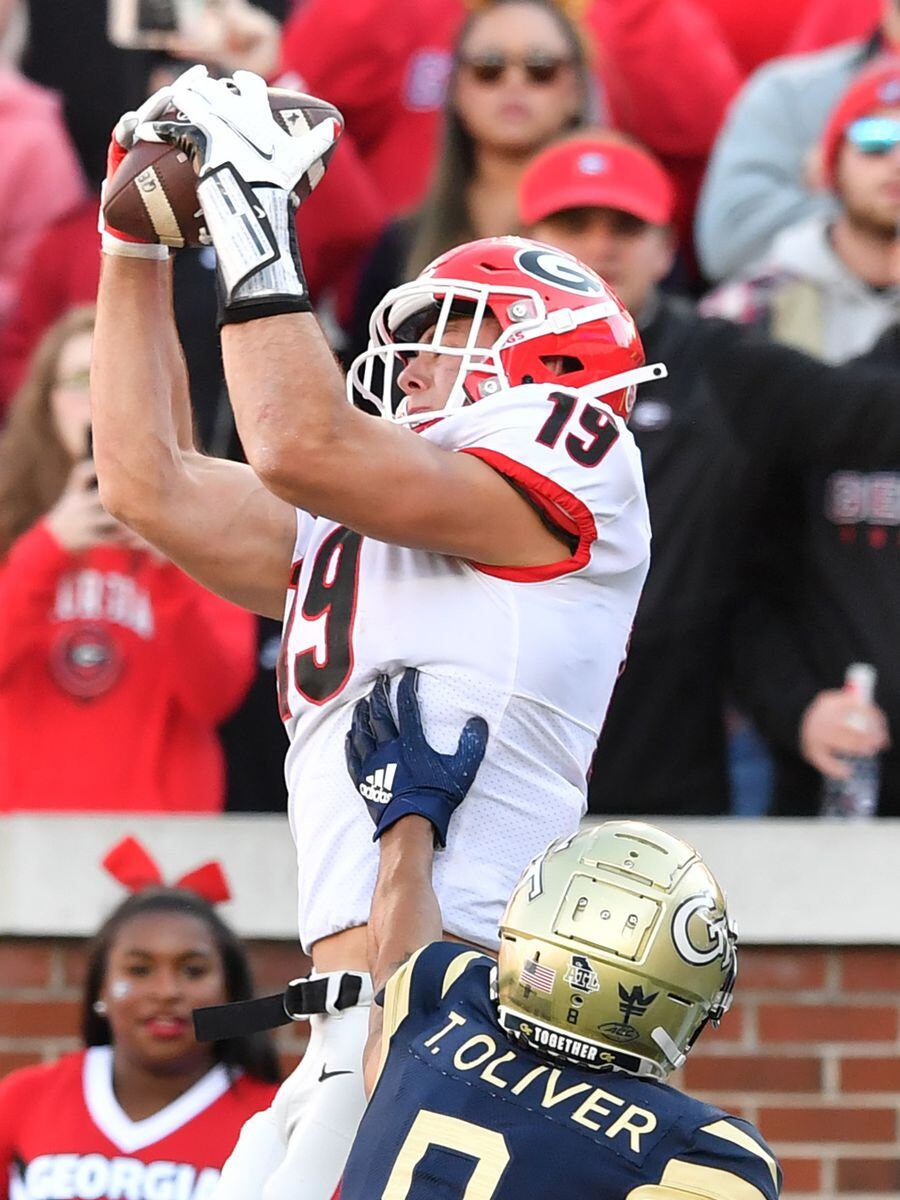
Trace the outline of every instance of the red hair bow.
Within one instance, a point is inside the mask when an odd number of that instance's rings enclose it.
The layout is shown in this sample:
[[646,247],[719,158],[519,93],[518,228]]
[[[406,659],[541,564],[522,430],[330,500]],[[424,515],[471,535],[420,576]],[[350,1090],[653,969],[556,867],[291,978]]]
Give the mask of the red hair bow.
[[[138,892],[150,886],[166,886],[158,866],[147,850],[134,837],[126,836],[109,851],[102,860],[102,865],[114,878],[132,892]],[[231,892],[219,861],[212,860],[181,876],[170,886],[192,891],[211,904],[216,904],[231,899]]]

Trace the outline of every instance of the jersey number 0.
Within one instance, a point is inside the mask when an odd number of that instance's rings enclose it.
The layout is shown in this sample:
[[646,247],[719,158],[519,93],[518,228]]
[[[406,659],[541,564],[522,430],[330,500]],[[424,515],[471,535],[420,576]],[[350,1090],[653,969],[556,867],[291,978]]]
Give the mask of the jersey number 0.
[[446,1149],[474,1158],[475,1165],[462,1200],[491,1200],[499,1185],[510,1156],[505,1139],[499,1132],[489,1130],[468,1121],[423,1109],[419,1112],[397,1156],[393,1169],[382,1193],[381,1200],[406,1200],[412,1188],[414,1171],[430,1147]]

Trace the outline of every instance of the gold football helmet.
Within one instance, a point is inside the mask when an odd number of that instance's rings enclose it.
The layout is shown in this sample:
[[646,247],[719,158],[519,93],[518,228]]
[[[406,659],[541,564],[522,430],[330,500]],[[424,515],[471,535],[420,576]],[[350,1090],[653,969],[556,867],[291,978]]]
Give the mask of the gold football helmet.
[[730,1006],[736,973],[736,930],[727,917],[723,892],[694,849],[679,839],[641,821],[616,821],[594,826],[549,846],[522,874],[501,920],[497,988],[500,1021],[509,1036],[543,1055],[597,1068],[613,1067],[662,1079],[680,1064],[708,1020],[716,1025]]

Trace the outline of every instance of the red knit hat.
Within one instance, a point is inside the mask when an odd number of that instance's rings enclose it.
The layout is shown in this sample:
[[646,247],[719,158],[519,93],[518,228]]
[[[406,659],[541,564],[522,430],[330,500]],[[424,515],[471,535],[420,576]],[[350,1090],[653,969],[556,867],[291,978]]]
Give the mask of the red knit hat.
[[829,188],[834,186],[837,158],[846,130],[856,120],[876,113],[881,109],[900,106],[900,55],[881,56],[855,78],[832,110],[822,136],[823,177]]

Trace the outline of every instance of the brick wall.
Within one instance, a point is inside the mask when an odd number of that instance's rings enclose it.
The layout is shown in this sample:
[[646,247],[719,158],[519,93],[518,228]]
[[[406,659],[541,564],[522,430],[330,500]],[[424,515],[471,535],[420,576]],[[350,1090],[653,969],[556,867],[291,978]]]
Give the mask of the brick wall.
[[900,1195],[900,948],[877,949],[803,950],[746,948],[741,950],[736,1005],[717,1031],[706,1032],[675,1083],[753,1121],[777,1152],[785,1172],[786,1195],[884,1197]]
[[[737,1003],[719,1030],[706,1032],[675,1083],[755,1122],[783,1160],[787,1195],[888,1200],[900,1194],[900,949],[789,950],[750,948],[742,949]],[[78,997],[83,971],[83,946],[77,941],[8,939],[0,941],[0,1074],[77,1047]],[[284,981],[303,972],[303,959],[288,943],[257,941],[250,947],[261,991],[276,990]],[[298,1023],[279,1032],[278,1039],[286,1070],[303,1052],[305,1026]]]

